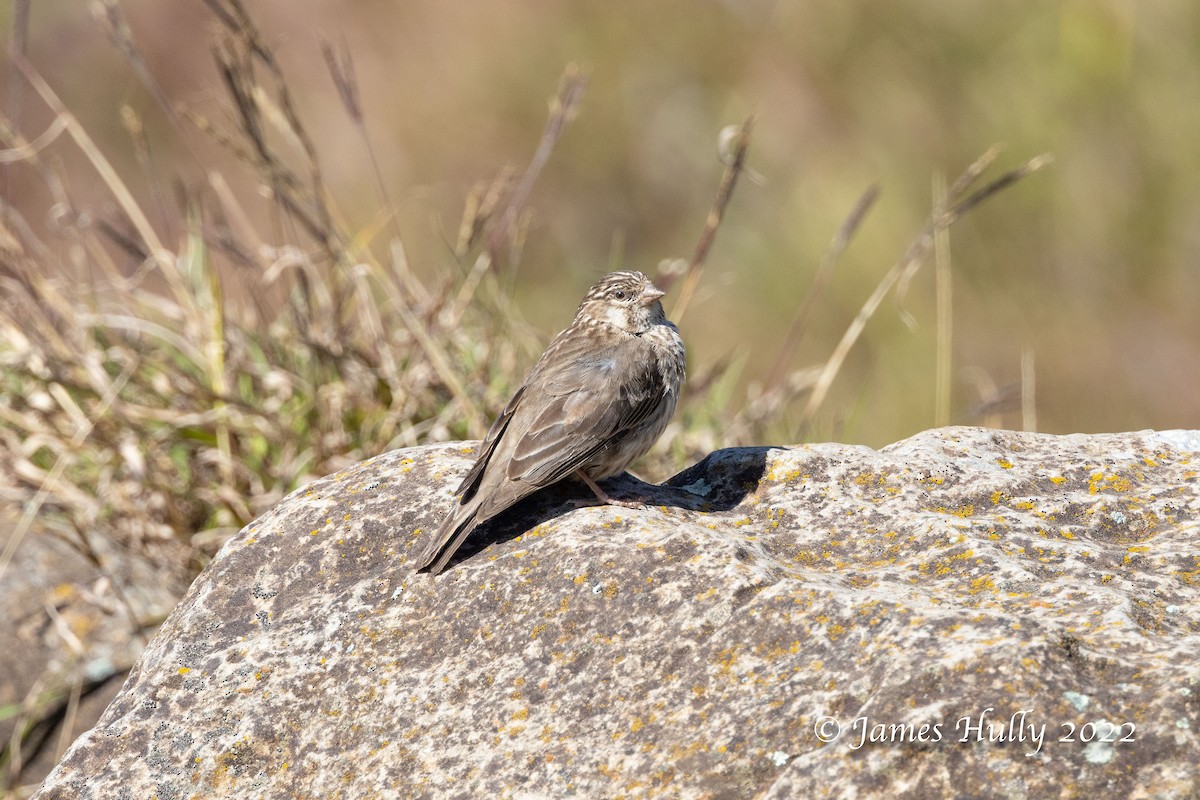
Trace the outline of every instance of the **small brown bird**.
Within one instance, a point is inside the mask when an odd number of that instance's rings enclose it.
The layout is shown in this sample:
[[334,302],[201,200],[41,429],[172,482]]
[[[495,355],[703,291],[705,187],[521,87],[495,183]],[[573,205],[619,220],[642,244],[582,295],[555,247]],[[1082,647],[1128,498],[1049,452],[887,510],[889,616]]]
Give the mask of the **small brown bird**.
[[417,569],[439,574],[473,529],[538,490],[570,477],[580,478],[604,502],[638,508],[638,504],[611,499],[595,482],[619,473],[649,449],[665,429],[676,405],[685,370],[685,350],[676,326],[666,319],[660,299],[664,294],[641,272],[621,271],[606,274],[584,297],[571,326],[556,336],[488,432],[475,462],[454,494],[461,495],[420,559]]

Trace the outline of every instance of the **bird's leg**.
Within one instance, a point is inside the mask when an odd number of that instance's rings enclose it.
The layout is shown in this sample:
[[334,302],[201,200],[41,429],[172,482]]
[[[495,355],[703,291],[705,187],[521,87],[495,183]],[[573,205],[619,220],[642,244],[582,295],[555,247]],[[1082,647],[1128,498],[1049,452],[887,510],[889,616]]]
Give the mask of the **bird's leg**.
[[644,508],[645,504],[636,502],[615,499],[611,497],[591,478],[582,470],[577,470],[575,476],[587,485],[595,495],[598,500],[605,504],[619,506],[631,509],[639,509]]

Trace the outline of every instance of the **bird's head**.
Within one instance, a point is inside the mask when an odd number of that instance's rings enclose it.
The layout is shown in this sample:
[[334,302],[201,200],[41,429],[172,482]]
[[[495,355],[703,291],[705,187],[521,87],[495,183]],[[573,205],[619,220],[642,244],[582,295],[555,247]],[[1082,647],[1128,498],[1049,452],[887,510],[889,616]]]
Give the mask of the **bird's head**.
[[645,274],[635,271],[620,271],[607,274],[591,288],[581,303],[576,318],[605,322],[629,333],[642,334],[653,326],[665,323],[666,319],[660,298],[665,294],[656,287]]

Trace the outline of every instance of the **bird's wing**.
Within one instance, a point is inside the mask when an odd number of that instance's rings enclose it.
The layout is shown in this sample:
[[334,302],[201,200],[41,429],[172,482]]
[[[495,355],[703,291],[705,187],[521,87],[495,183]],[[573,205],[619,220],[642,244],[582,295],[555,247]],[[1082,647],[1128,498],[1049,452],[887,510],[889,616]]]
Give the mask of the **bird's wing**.
[[517,391],[491,426],[480,446],[476,461],[455,492],[456,495],[462,495],[462,502],[468,501],[478,488],[485,469],[510,423],[526,388],[523,384]]
[[640,342],[622,341],[619,346],[599,347],[585,336],[559,342],[554,358],[544,359],[533,372],[527,385],[527,403],[518,412],[528,417],[519,424],[520,438],[513,447],[506,470],[508,479],[538,486],[545,486],[567,477],[624,432],[646,419],[662,401],[662,383],[655,378],[654,357],[639,346]]

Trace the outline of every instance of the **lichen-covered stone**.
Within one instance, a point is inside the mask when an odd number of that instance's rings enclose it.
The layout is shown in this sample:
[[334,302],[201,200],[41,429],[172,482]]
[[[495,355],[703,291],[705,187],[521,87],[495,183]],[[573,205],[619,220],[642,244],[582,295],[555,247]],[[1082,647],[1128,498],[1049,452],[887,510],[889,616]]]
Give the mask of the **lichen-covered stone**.
[[468,444],[389,452],[295,493],[232,539],[168,619],[95,729],[81,738],[35,796],[42,798],[680,797],[684,798],[1181,797],[1196,794],[1200,731],[1200,432],[1056,436],[957,428],[927,432],[881,450],[835,445],[721,450],[659,488],[619,480],[616,494],[643,491],[653,500],[643,511],[606,506],[569,510],[566,498],[588,496],[567,485],[535,497],[481,530],[444,576],[413,575],[409,561],[443,513],[474,452]]
[[144,631],[152,632],[187,588],[189,548],[172,539],[121,540],[110,531],[63,536],[61,530],[35,524],[24,533],[0,508],[0,554],[11,554],[11,563],[0,555],[0,797],[8,797],[6,790],[39,783],[59,759],[56,750],[93,725],[116,694],[145,643]]

